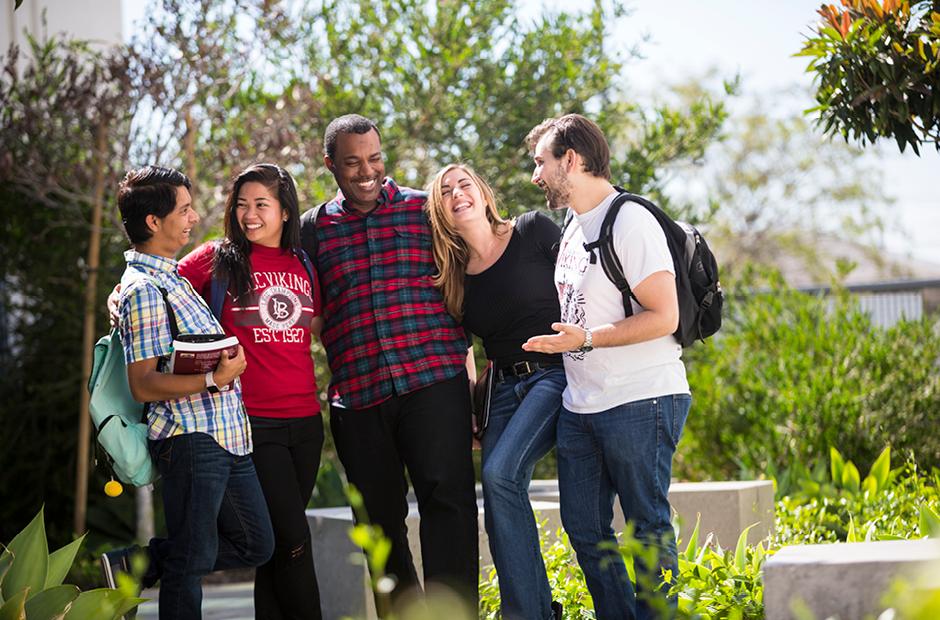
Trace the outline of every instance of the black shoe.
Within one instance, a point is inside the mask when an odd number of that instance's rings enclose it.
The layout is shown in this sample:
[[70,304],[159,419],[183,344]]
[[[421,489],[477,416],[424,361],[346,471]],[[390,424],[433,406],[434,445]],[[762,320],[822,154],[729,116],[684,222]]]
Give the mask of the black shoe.
[[553,613],[554,620],[562,620],[563,616],[563,607],[561,603],[557,601],[551,601],[551,609]]
[[117,589],[117,574],[122,573],[132,574],[130,560],[131,556],[140,550],[139,546],[134,545],[126,548],[113,550],[102,554],[101,559],[102,572],[107,586],[113,589]]

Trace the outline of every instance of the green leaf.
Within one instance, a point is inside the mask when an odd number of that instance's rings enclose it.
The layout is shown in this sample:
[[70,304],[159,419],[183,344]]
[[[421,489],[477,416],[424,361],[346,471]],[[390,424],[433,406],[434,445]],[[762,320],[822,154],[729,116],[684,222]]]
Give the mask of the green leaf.
[[700,532],[700,513],[697,513],[696,523],[688,542],[687,546],[683,554],[684,558],[690,561],[694,559],[697,551],[699,534]]
[[890,474],[890,446],[887,446],[878,457],[870,469],[869,476],[875,480],[877,484],[877,490],[884,490]]
[[44,512],[42,508],[34,518],[10,543],[8,548],[14,555],[14,560],[0,586],[0,591],[6,601],[13,595],[28,587],[32,593],[38,593],[44,588],[48,565],[48,549],[44,526]]
[[866,493],[869,498],[873,497],[877,494],[878,488],[878,484],[876,479],[873,476],[869,475],[863,480],[861,487],[863,492]]
[[[1,555],[0,553],[0,585],[13,561],[14,557],[12,553],[6,548]],[[0,594],[0,603],[3,603],[3,598]]]
[[834,483],[838,484],[842,481],[844,462],[840,453],[835,447],[830,447],[830,466],[832,479]]
[[117,590],[102,588],[81,593],[73,602],[65,616],[65,620],[116,620],[147,599],[127,597]]
[[846,462],[842,472],[842,487],[854,493],[858,492],[860,487],[860,480],[859,473],[855,465],[850,461]]
[[14,11],[18,9],[22,4],[24,0],[15,0],[14,7]]
[[86,535],[83,535],[71,543],[57,550],[50,555],[45,584],[45,588],[51,588],[62,584],[72,565],[75,557]]
[[0,620],[26,620],[25,603],[29,590],[27,587],[6,601],[0,608]]
[[358,547],[365,549],[371,545],[371,534],[367,525],[363,524],[359,524],[349,529],[349,537]]
[[850,516],[849,525],[848,531],[846,537],[846,542],[853,543],[858,541],[856,530],[854,522],[854,518]]
[[929,505],[921,504],[919,512],[919,526],[921,535],[935,537],[940,536],[940,516]]
[[81,593],[75,585],[60,585],[50,588],[38,593],[27,602],[25,607],[28,620],[61,620],[68,610],[69,606]]
[[737,542],[734,557],[734,564],[739,572],[743,572],[746,566],[746,559],[747,537],[749,531],[759,523],[754,523],[745,528],[740,535]]

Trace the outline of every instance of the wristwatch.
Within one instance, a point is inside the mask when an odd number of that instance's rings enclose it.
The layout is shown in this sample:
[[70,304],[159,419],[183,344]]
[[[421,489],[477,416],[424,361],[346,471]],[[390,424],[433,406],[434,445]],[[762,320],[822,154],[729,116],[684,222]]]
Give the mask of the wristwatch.
[[581,347],[577,350],[584,353],[592,351],[594,347],[593,348],[592,332],[590,328],[584,328],[585,333],[585,337],[584,342]]
[[214,379],[214,371],[210,371],[206,373],[205,378],[206,388],[208,392],[214,394],[227,391],[231,388],[230,384],[227,384],[221,387],[217,385]]

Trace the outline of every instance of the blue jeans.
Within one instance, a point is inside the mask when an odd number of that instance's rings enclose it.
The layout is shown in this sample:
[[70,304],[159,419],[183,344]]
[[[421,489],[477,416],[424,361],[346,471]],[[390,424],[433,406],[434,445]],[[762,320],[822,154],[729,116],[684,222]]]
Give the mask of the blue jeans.
[[[689,394],[677,394],[628,403],[599,413],[579,414],[563,409],[558,424],[558,461],[561,516],[594,601],[598,620],[671,617],[675,614],[675,599],[667,599],[668,584],[656,590],[664,569],[677,573],[676,545],[668,499],[672,461],[691,403]],[[637,562],[637,588],[630,582],[611,527],[615,494],[619,496],[625,519],[634,525],[636,539],[657,549],[657,564],[649,567]]]
[[264,497],[250,456],[237,456],[225,451],[209,434],[191,433],[151,442],[151,450],[162,478],[162,491],[168,538],[151,540],[150,551],[151,559],[161,580],[159,599],[160,620],[201,618],[201,578],[212,571],[257,566],[268,561],[274,551],[274,536]]
[[485,523],[490,548],[499,579],[502,618],[508,619],[552,619],[551,603],[552,596],[540,550],[537,528],[528,493],[528,488],[536,462],[554,446],[558,415],[561,408],[561,395],[566,385],[564,370],[560,367],[537,370],[524,378],[510,377],[494,386],[489,423],[482,440],[482,479],[485,504]]

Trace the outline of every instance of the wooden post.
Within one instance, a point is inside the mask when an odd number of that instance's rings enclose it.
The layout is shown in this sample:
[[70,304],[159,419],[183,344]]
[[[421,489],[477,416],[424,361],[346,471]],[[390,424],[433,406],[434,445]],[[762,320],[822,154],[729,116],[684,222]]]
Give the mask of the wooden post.
[[102,120],[96,130],[95,153],[95,167],[96,171],[92,207],[92,213],[87,256],[87,277],[85,285],[82,356],[82,381],[80,389],[80,407],[77,446],[74,511],[74,531],[78,534],[85,532],[88,492],[88,483],[90,459],[90,426],[89,397],[87,385],[91,372],[96,331],[95,316],[98,311],[96,294],[100,256],[101,226],[106,176],[106,168],[107,130],[106,121]]
[[[197,128],[194,124],[191,112],[191,108],[188,104],[184,109],[183,114],[185,126],[185,131],[183,139],[183,147],[185,158],[184,165],[186,174],[192,183],[196,183],[196,167],[195,144],[197,133]],[[193,204],[198,204],[195,195],[196,190],[194,186],[190,191]]]

